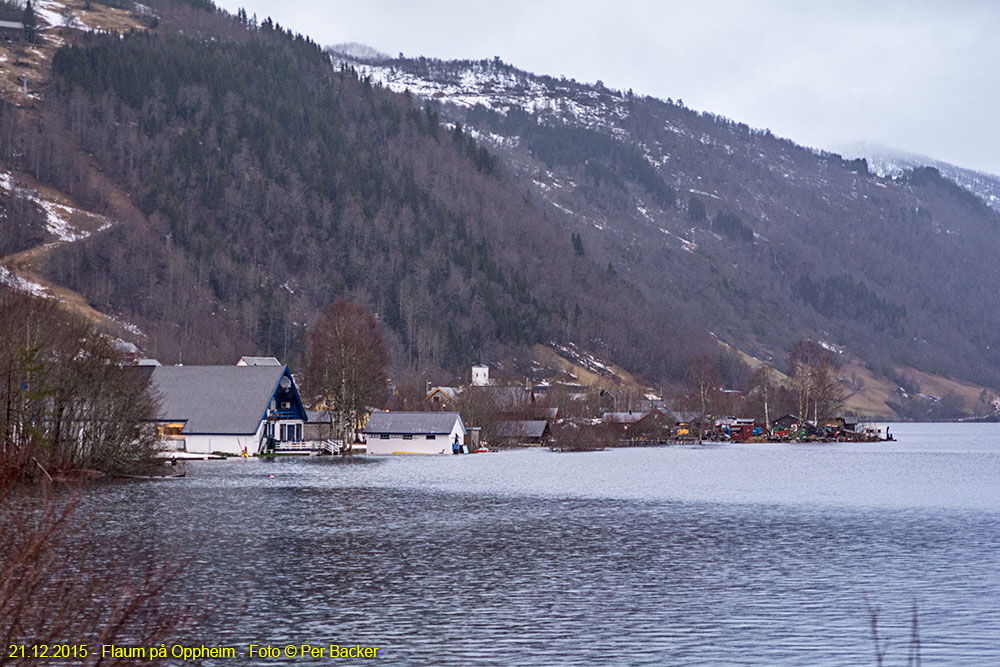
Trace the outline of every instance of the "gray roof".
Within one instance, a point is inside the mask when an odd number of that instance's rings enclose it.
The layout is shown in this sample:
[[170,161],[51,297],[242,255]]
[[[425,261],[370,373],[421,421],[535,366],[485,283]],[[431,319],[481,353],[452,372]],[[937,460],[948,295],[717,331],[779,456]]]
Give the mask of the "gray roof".
[[151,387],[160,404],[157,419],[163,421],[187,422],[182,433],[189,434],[252,434],[256,432],[269,406],[270,401],[285,370],[284,366],[228,366],[158,366],[151,369]]
[[527,420],[525,421],[507,421],[499,422],[496,426],[495,432],[497,437],[506,438],[524,437],[525,438],[540,438],[544,436],[548,423],[543,420]]
[[0,28],[24,30],[24,24],[20,22],[4,21],[0,21]]
[[370,434],[450,434],[454,428],[456,420],[462,425],[462,433],[466,431],[465,427],[458,412],[375,412],[371,414],[364,432]]

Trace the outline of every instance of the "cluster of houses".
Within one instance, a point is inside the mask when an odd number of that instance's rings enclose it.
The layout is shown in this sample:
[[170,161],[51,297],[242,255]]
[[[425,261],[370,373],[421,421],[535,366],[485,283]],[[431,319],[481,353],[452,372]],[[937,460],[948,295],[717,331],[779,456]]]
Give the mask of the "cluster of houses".
[[[274,453],[337,453],[343,445],[333,439],[335,430],[329,413],[306,410],[289,368],[272,357],[243,357],[234,365],[192,366],[164,366],[153,360],[140,360],[135,371],[146,374],[160,409],[155,418],[157,433],[168,449],[193,455],[256,455]],[[497,386],[490,381],[488,367],[479,365],[472,367],[472,381],[468,387],[428,387],[423,411],[372,411],[355,448],[372,455],[465,453],[485,450],[481,426],[468,427],[459,410],[459,401],[479,422],[488,421],[490,445],[545,445],[558,418],[558,409],[542,406],[531,386]],[[780,441],[785,440],[890,440],[888,429],[877,425],[848,423],[841,419],[816,423],[788,414],[769,424],[734,418],[700,420],[693,413],[669,412],[654,404],[643,410],[604,412],[600,418],[584,420],[589,426],[601,426],[615,441],[626,444],[650,444],[682,440]]]
[[[333,440],[333,424],[327,412],[306,410],[289,368],[272,357],[242,357],[235,365],[183,366],[164,366],[153,360],[139,360],[135,371],[146,375],[159,407],[154,420],[157,433],[167,449],[179,454],[245,456],[275,453],[336,453],[342,445]],[[468,432],[458,412],[374,412],[370,416],[364,432],[367,442],[359,448],[373,454],[413,453],[418,454],[452,453],[455,443],[467,449]]]
[[[809,420],[796,415],[787,414],[767,424],[761,421],[731,417],[714,419],[703,427],[702,438],[707,440],[741,442],[842,442],[883,441],[892,439],[888,427],[882,424],[847,419],[842,417],[817,420]],[[680,439],[691,439],[695,437],[697,424],[685,424],[687,432]]]

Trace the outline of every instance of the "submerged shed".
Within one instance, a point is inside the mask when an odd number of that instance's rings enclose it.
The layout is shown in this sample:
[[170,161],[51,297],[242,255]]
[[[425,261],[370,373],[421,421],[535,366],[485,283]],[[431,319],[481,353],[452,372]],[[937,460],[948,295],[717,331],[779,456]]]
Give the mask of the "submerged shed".
[[464,445],[467,431],[459,412],[376,412],[372,413],[364,430],[367,442],[367,450],[369,455],[413,454],[451,454],[456,437],[459,444]]

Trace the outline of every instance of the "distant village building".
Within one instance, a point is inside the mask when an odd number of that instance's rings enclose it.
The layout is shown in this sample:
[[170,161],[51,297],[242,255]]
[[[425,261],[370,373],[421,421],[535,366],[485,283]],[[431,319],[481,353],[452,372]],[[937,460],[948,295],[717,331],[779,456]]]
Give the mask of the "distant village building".
[[159,400],[159,408],[155,421],[161,438],[171,442],[177,450],[198,453],[254,454],[264,452],[277,443],[299,442],[303,440],[303,427],[307,417],[292,376],[286,367],[270,365],[246,366],[135,366],[137,372],[148,373],[152,390]]
[[755,420],[751,418],[726,417],[721,419],[716,420],[716,426],[720,432],[727,434],[732,442],[744,442],[754,437],[756,428],[758,436],[763,430],[755,425]]
[[490,384],[489,375],[489,370],[488,366],[481,364],[477,364],[471,367],[471,386],[487,386]]
[[666,437],[669,426],[670,417],[655,407],[647,411],[607,412],[602,414],[601,422],[613,428],[619,429],[619,437],[654,439],[658,439],[662,436]]
[[787,414],[774,420],[771,425],[771,430],[776,431],[793,430],[801,424],[805,423],[804,419],[796,415]]
[[544,420],[511,420],[499,422],[494,429],[494,437],[499,441],[509,445],[528,444],[541,444],[550,437],[550,428],[548,422]]
[[856,432],[873,439],[882,440],[886,440],[890,439],[889,427],[887,425],[873,422],[866,422],[856,424]]
[[20,41],[24,39],[25,35],[25,29],[23,23],[10,21],[0,21],[0,40],[7,41]]
[[338,437],[335,426],[334,418],[331,412],[323,410],[306,410],[307,420],[304,425],[303,430],[303,437],[305,441],[312,442],[329,440]]
[[482,401],[489,404],[501,413],[511,413],[533,405],[536,401],[534,390],[530,383],[525,386],[495,386],[490,379],[488,365],[478,364],[471,367],[471,384],[463,387],[438,386],[433,388],[429,386],[424,400],[429,410],[456,410],[459,396],[464,396],[473,401]]
[[424,399],[430,409],[435,411],[452,410],[456,407],[458,395],[460,394],[461,389],[457,387],[438,386],[430,389]]
[[641,420],[646,416],[646,412],[630,411],[623,411],[613,412],[609,411],[602,414],[601,421],[607,424],[617,424],[624,425],[633,424]]
[[465,445],[467,430],[459,412],[401,412],[375,412],[371,414],[364,430],[368,455],[417,454],[451,454],[456,437],[460,445]]

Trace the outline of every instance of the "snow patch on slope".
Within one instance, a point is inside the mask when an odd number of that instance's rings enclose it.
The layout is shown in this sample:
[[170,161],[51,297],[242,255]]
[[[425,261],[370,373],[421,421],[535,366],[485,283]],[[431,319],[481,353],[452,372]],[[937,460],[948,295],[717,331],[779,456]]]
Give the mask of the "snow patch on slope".
[[4,284],[16,290],[29,293],[44,298],[51,298],[47,289],[41,285],[17,275],[4,266],[0,266],[0,284]]
[[927,166],[934,167],[945,177],[979,197],[993,209],[1000,210],[1000,176],[965,168],[926,156],[897,150],[872,144],[860,143],[841,147],[845,157],[863,157],[867,161],[870,171],[884,178],[895,178],[912,169]]
[[75,242],[89,237],[92,233],[75,228],[69,221],[68,217],[80,213],[103,220],[98,231],[104,231],[112,226],[111,222],[98,216],[80,211],[70,206],[43,198],[38,191],[15,186],[11,173],[0,172],[0,188],[17,194],[38,205],[46,214],[46,229],[61,242]]
[[628,115],[620,97],[607,92],[582,88],[574,82],[539,78],[490,61],[480,61],[457,67],[452,64],[430,60],[400,62],[391,60],[384,61],[353,57],[334,48],[330,54],[333,67],[353,67],[361,77],[370,77],[372,82],[398,93],[408,92],[421,98],[434,99],[467,108],[479,105],[502,114],[513,108],[520,108],[543,117],[559,119],[619,135],[627,135],[627,131],[610,122],[609,118],[623,119]]

